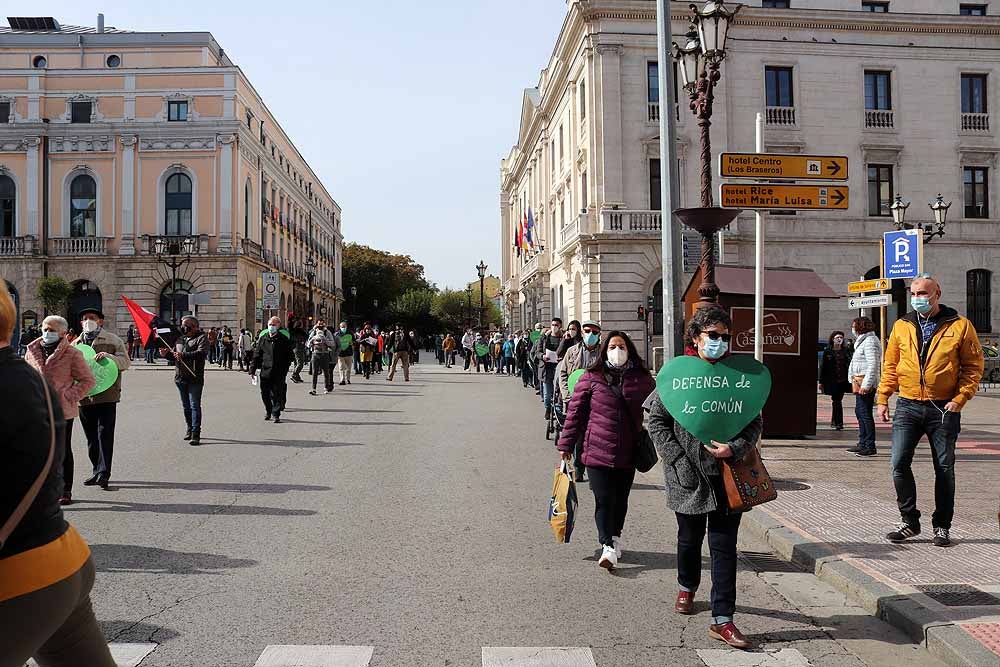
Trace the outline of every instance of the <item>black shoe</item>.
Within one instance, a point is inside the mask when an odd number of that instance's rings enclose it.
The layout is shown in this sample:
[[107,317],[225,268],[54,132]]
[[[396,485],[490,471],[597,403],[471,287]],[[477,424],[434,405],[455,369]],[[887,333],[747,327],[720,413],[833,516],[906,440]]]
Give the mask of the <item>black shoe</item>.
[[98,484],[98,480],[100,476],[100,473],[95,473],[90,477],[88,478],[82,483],[86,486],[93,486]]
[[342,386],[346,384],[347,384],[345,380],[344,382],[343,379],[339,384]]
[[351,383],[351,381],[349,380],[347,380],[347,384],[350,385]]
[[877,449],[871,448],[873,449],[866,449],[855,452],[855,456],[864,458],[875,456],[877,453]]
[[933,545],[939,547],[946,547],[951,545],[951,542],[949,533],[949,529],[937,527],[933,529],[934,532]]
[[266,420],[264,421],[271,421],[272,417],[271,413],[267,413],[264,419]]
[[314,389],[307,392],[311,395],[316,397],[317,393],[315,389]]
[[192,435],[189,442],[189,445],[196,446],[200,445],[200,431],[197,430],[192,432]]
[[97,485],[101,487],[104,490],[108,490],[109,482],[109,474],[103,473],[97,478]]
[[908,524],[905,522],[900,522],[893,531],[889,532],[885,537],[890,541],[896,543],[902,542],[909,538],[920,534],[921,530],[919,524]]
[[185,433],[184,437],[182,438],[186,441],[187,441],[191,440],[192,436],[192,431],[189,427]]
[[842,425],[837,425],[836,427],[835,425],[835,430],[840,431],[844,430],[844,426]]
[[281,413],[276,413],[274,416],[274,420],[273,420],[275,424],[281,423],[280,414]]
[[548,407],[545,411],[544,419],[548,421],[551,419],[552,415],[552,409]]
[[846,449],[846,452],[854,454],[857,454],[864,450],[859,446],[854,446],[854,447]]

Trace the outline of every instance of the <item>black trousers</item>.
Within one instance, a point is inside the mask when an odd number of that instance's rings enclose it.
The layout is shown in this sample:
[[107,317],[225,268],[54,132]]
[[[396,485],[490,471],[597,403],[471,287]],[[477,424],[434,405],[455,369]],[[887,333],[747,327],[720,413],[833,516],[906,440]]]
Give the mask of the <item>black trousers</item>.
[[260,378],[259,383],[262,400],[267,414],[272,415],[278,415],[284,410],[287,390],[287,384],[284,374],[279,378]]
[[846,387],[838,383],[836,386],[830,389],[830,393],[832,406],[832,426],[837,427],[844,427],[843,398],[846,392]]
[[63,480],[64,496],[71,496],[74,474],[74,462],[71,444],[74,419],[67,419],[65,425],[65,434],[64,438],[65,442],[64,453],[64,457],[62,466],[63,472]]
[[742,513],[729,513],[719,510],[710,513],[692,515],[676,513],[678,528],[677,553],[678,583],[685,588],[694,591],[698,589],[701,581],[701,553],[707,526],[711,562],[711,576],[712,580],[711,603],[713,617],[725,616],[732,617],[735,610],[736,598],[737,542]]
[[89,458],[93,466],[93,473],[111,475],[116,421],[116,413],[117,403],[103,403],[80,407],[79,418],[87,438]]
[[591,488],[595,498],[595,516],[600,544],[607,546],[613,546],[612,538],[621,536],[628,508],[628,500],[636,469],[631,467],[623,469],[586,466]]

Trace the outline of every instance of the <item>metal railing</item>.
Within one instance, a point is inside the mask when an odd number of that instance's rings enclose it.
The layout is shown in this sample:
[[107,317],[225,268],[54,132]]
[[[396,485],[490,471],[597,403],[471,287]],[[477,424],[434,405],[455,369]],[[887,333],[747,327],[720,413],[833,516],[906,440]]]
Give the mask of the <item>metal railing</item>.
[[865,127],[872,129],[894,129],[894,110],[865,110]]
[[600,216],[602,233],[652,233],[659,234],[662,226],[662,216],[660,211],[642,210],[603,210]]
[[790,127],[796,125],[796,114],[795,107],[767,106],[765,109],[765,120],[767,125],[782,127],[780,126]]
[[961,127],[962,131],[974,133],[988,133],[990,130],[989,113],[961,113]]
[[52,238],[50,248],[51,254],[55,256],[98,256],[108,254],[109,239],[105,237],[80,237],[78,238]]

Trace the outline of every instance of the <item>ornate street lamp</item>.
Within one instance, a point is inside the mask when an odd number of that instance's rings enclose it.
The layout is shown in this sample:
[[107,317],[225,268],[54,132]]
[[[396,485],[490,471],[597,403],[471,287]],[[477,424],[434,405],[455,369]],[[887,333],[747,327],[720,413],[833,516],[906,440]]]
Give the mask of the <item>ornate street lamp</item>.
[[729,224],[742,212],[738,209],[724,209],[712,206],[712,157],[710,131],[714,102],[714,89],[721,78],[720,65],[726,54],[725,48],[731,22],[740,9],[740,4],[730,11],[723,0],[709,0],[701,10],[692,3],[692,28],[688,33],[685,48],[673,44],[673,58],[677,62],[682,82],[690,97],[689,108],[697,118],[700,131],[700,176],[701,180],[700,207],[675,210],[674,213],[682,223],[698,231],[702,237],[701,252],[701,283],[699,287],[699,306],[718,303],[719,289],[715,282],[715,235]]
[[946,224],[947,214],[952,202],[944,203],[942,195],[939,192],[934,203],[927,204],[934,214],[936,230],[928,236],[930,230],[930,226],[925,227],[925,243],[930,241],[936,236],[944,237],[944,229]]
[[902,195],[897,195],[894,202],[889,208],[892,214],[894,226],[897,230],[906,229],[920,229],[923,234],[923,243],[928,243],[936,237],[944,237],[947,215],[952,202],[944,203],[942,196],[939,192],[935,201],[927,204],[932,212],[935,220],[934,224],[912,223],[906,222],[905,218],[910,202],[902,202]]
[[317,264],[314,260],[311,253],[304,262],[305,273],[308,283],[308,295],[307,316],[310,323],[313,319],[314,313],[313,288],[313,282],[316,274],[315,271]]
[[895,225],[898,230],[911,227],[906,226],[905,219],[906,212],[911,203],[909,202],[904,203],[901,195],[896,195],[895,200],[889,208]]
[[157,260],[171,269],[170,297],[171,301],[171,317],[172,323],[177,324],[176,292],[177,288],[177,270],[189,262],[191,255],[195,253],[197,239],[193,237],[160,237],[155,238],[153,245]]
[[351,301],[351,320],[356,319],[356,299],[358,291],[356,286],[350,287]]
[[478,266],[476,266],[480,282],[480,301],[478,323],[481,328],[483,325],[484,294],[484,281],[488,267],[482,259]]

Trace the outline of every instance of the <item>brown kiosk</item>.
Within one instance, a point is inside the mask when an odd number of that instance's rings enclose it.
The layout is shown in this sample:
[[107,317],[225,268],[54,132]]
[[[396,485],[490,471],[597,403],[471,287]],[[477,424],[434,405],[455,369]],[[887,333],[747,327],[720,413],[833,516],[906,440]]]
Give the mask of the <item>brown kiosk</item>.
[[[817,417],[817,344],[819,337],[819,299],[839,297],[813,270],[786,267],[764,269],[764,363],[772,373],[772,391],[763,411],[765,437],[798,437],[816,435]],[[729,311],[733,320],[731,353],[754,355],[754,268],[718,264],[715,268],[720,304]],[[690,318],[698,302],[702,271],[698,268],[683,295],[686,318]]]

